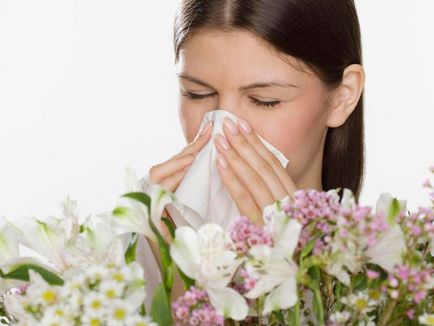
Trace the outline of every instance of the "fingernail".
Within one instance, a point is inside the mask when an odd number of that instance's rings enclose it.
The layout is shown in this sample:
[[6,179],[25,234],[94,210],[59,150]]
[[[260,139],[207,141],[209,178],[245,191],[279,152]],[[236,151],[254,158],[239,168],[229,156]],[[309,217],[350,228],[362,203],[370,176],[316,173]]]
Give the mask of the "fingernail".
[[209,130],[212,124],[212,123],[213,122],[209,121],[202,130],[201,132],[201,136],[202,135],[206,134]]
[[250,125],[247,121],[242,118],[240,118],[238,119],[238,123],[240,127],[240,128],[243,132],[247,134],[251,133],[252,129]]
[[230,147],[224,136],[220,135],[218,135],[217,140],[221,146],[222,146],[224,150],[229,150]]
[[226,160],[223,156],[219,155],[217,159],[218,163],[221,168],[226,169],[228,166],[228,164]]
[[224,125],[228,128],[230,132],[234,135],[238,134],[238,129],[236,125],[234,124],[232,120],[226,117],[224,119]]

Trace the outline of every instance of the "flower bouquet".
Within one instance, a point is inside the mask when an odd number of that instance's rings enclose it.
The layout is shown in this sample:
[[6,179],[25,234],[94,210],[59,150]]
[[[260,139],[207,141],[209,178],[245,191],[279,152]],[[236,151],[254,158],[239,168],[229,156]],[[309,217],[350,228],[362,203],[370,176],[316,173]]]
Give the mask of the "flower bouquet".
[[[3,219],[0,229],[0,281],[2,294],[0,308],[3,324],[33,325],[323,325],[434,325],[434,191],[429,179],[423,185],[431,189],[430,198],[433,205],[419,208],[415,213],[407,211],[405,202],[385,193],[380,196],[375,208],[359,205],[349,189],[337,189],[324,192],[306,189],[296,192],[293,199],[286,197],[263,209],[263,225],[257,225],[244,215],[235,219],[227,230],[214,223],[203,224],[197,230],[187,226],[174,227],[169,218],[162,216],[166,204],[177,204],[176,196],[158,185],[147,185],[129,171],[128,180],[130,192],[122,195],[113,210],[87,219],[80,224],[75,201],[66,199],[61,218],[25,219],[18,222]],[[146,293],[142,267],[136,260],[136,248],[140,234],[159,245],[163,280],[153,293]],[[180,275],[185,291],[180,297],[172,298],[175,273]],[[28,247],[41,257],[19,257],[18,245]],[[145,310],[144,300],[147,295],[153,298],[149,313]]]

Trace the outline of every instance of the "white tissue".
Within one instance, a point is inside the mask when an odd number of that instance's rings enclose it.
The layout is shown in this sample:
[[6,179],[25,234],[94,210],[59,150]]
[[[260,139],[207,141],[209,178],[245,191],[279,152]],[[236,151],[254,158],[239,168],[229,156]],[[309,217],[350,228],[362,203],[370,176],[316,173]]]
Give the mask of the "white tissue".
[[[226,229],[231,221],[240,214],[235,203],[223,184],[216,166],[216,158],[218,153],[214,143],[214,136],[219,133],[224,135],[223,126],[223,118],[228,117],[236,123],[238,119],[234,114],[224,110],[215,110],[206,113],[200,126],[196,139],[208,121],[213,121],[213,126],[211,139],[200,151],[175,192],[178,199],[178,205],[170,204],[165,206],[176,225],[176,226],[189,225],[196,229],[204,223],[213,222],[218,224]],[[258,136],[264,144],[279,160],[284,168],[288,165],[288,160],[281,152],[258,135]]]

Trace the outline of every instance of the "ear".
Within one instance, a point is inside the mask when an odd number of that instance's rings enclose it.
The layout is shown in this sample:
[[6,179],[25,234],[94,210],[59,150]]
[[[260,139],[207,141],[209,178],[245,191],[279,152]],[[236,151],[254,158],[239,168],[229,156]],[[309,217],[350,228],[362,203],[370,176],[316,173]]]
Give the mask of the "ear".
[[363,66],[358,64],[352,64],[345,68],[341,84],[333,92],[329,108],[329,113],[327,123],[327,127],[335,128],[340,126],[345,123],[345,122],[357,105],[364,88],[365,78],[365,74]]

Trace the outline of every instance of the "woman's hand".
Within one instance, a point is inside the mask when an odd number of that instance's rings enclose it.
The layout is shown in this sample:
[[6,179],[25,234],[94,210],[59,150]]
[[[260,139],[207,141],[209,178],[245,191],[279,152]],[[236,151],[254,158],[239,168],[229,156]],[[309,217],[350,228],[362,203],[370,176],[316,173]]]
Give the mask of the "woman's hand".
[[262,212],[265,207],[289,195],[291,199],[294,192],[297,191],[297,187],[287,172],[275,156],[262,142],[245,119],[239,118],[237,126],[230,118],[224,118],[224,130],[225,136],[219,134],[215,139],[216,147],[219,153],[217,161],[218,170],[223,182],[231,196],[235,202],[241,214],[252,218],[256,222],[262,224]]
[[149,179],[151,183],[160,185],[167,190],[171,192],[175,191],[186,174],[188,169],[194,160],[197,154],[210,139],[212,123],[210,121],[204,128],[201,135],[193,142],[188,145],[179,153],[162,163],[152,166],[149,172]]
[[[188,169],[193,162],[197,154],[210,139],[212,127],[212,122],[209,122],[203,129],[201,134],[196,140],[189,144],[179,153],[162,163],[152,166],[149,171],[149,181],[153,184],[158,184],[170,192],[175,192],[187,172]],[[163,230],[165,239],[170,243],[172,239],[166,225],[161,221],[161,226]],[[161,215],[171,218],[166,208]]]

